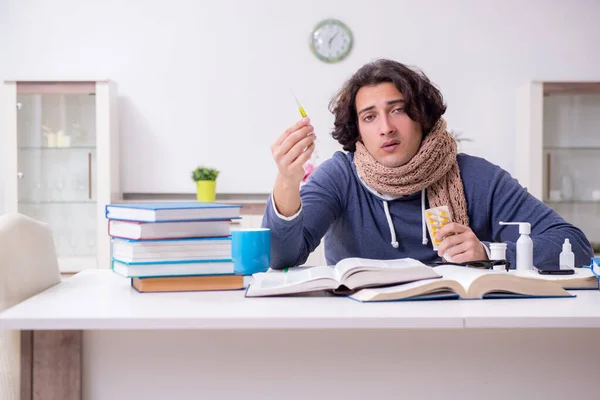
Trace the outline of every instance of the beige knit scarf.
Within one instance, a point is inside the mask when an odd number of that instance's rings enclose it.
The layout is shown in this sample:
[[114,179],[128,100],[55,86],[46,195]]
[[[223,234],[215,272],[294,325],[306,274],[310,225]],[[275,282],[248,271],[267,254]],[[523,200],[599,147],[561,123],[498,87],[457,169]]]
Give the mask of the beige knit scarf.
[[397,167],[387,167],[377,162],[367,150],[362,142],[357,141],[354,160],[359,176],[366,184],[380,193],[395,196],[406,196],[426,189],[430,207],[436,207],[445,205],[449,207],[453,221],[469,227],[469,220],[465,195],[456,157],[457,151],[456,143],[451,134],[447,132],[445,120],[441,117],[423,141],[418,152],[407,164]]

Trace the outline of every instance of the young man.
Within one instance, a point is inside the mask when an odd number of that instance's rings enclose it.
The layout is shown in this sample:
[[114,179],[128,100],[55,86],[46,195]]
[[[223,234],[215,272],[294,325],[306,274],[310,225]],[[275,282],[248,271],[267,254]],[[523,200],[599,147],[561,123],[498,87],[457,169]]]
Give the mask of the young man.
[[[270,147],[279,172],[261,224],[271,230],[271,267],[278,268],[302,265],[324,236],[326,261],[330,266],[347,257],[386,259],[410,257],[426,262],[445,260],[458,263],[488,259],[489,242],[507,242],[507,260],[515,267],[518,228],[502,226],[498,222],[530,222],[534,248],[534,265],[538,267],[557,267],[564,239],[570,239],[577,266],[588,264],[592,254],[591,246],[582,231],[568,223],[549,207],[535,198],[503,169],[481,158],[457,153],[455,140],[446,130],[446,123],[442,117],[446,109],[441,93],[423,74],[395,61],[381,60],[362,66],[345,84],[331,102],[330,109],[335,116],[333,136],[348,153],[336,152],[330,160],[324,161],[300,190],[300,183],[304,174],[303,165],[313,153],[315,136],[309,119],[305,118],[288,128]],[[423,210],[443,205],[450,207],[454,221],[438,231],[439,249],[434,252],[423,216]]]

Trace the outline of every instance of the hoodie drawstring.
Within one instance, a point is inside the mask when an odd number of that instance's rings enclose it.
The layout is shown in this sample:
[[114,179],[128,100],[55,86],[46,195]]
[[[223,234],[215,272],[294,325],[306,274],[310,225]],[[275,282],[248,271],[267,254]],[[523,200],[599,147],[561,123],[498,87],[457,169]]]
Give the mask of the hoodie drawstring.
[[391,237],[391,244],[394,248],[398,248],[400,246],[399,245],[396,239],[396,236],[393,224],[389,210],[388,202],[384,200],[383,203],[386,217],[390,231]]
[[425,215],[425,189],[423,189],[421,193],[421,206],[422,226],[422,242],[423,246],[428,244],[428,240],[426,234],[426,223],[424,215]]
[[[388,202],[385,200],[383,200],[384,209],[386,217],[390,231],[391,239],[391,244],[394,248],[398,248],[399,244],[397,240],[395,231],[391,216],[389,210]],[[425,213],[425,189],[423,189],[421,193],[421,206],[422,228],[422,244],[427,246],[428,240],[426,234],[426,224],[424,215]]]

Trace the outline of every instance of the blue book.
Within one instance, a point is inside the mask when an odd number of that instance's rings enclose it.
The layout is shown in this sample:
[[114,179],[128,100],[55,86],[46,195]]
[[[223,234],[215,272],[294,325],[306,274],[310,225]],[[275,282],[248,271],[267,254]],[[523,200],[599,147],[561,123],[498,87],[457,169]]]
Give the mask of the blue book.
[[384,302],[414,301],[422,301],[445,300],[458,300],[461,298],[458,294],[451,292],[442,292],[428,295],[423,295],[412,297],[408,297],[395,299],[385,300],[372,300],[366,301],[362,300],[358,297],[353,297],[353,295],[349,295],[348,298],[359,302],[367,302],[371,303]]
[[545,275],[522,274],[521,271],[494,271],[451,265],[442,265],[433,268],[443,277],[439,279],[417,281],[393,286],[362,289],[350,295],[351,299],[363,302],[430,300],[448,298],[471,299],[513,298],[541,298],[564,297],[575,297],[563,287],[569,283],[550,279]]
[[106,218],[110,220],[121,220],[143,222],[164,222],[210,220],[221,220],[236,219],[240,217],[241,205],[211,203],[195,202],[166,202],[164,203],[149,203],[131,204],[127,203],[119,204],[110,204],[106,206]]

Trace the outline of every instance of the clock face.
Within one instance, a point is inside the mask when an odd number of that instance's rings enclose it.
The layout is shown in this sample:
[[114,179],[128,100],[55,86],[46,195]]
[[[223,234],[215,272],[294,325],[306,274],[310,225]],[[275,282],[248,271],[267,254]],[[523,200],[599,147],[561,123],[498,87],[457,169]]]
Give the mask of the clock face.
[[311,48],[314,54],[321,60],[325,62],[332,63],[338,62],[344,59],[349,53],[352,47],[353,41],[352,33],[347,26],[338,20],[329,19],[321,22],[313,30],[311,38]]

